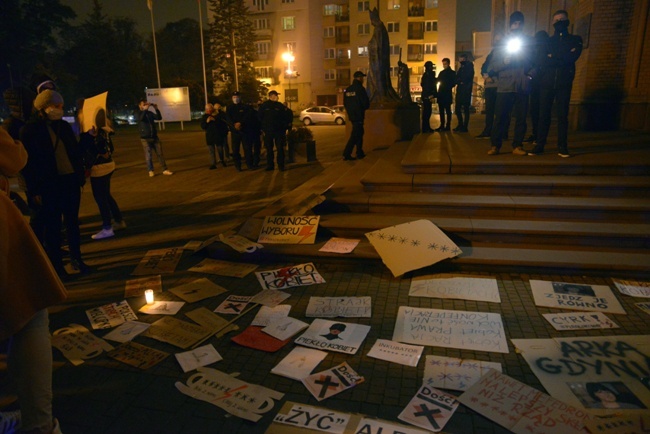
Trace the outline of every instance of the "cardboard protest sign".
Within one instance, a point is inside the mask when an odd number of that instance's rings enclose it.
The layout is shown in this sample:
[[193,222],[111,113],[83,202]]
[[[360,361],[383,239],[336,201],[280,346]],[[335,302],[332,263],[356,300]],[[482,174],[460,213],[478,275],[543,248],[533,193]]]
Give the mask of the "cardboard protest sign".
[[463,252],[434,224],[428,220],[419,220],[367,233],[365,235],[381,257],[384,263],[396,277],[408,272],[434,264],[442,260],[455,257]]
[[636,306],[643,311],[649,314],[650,314],[650,302],[648,303],[635,303]]
[[70,324],[69,326],[58,329],[53,332],[51,342],[52,346],[60,350],[66,358],[75,366],[82,364],[85,360],[97,357],[105,351],[111,351],[114,347],[104,340],[95,336],[86,328],[77,324]]
[[416,367],[424,349],[424,346],[419,346],[404,344],[398,342],[381,339],[378,339],[368,354],[369,357],[385,360],[403,365]]
[[231,295],[226,299],[213,311],[217,313],[228,314],[232,314],[237,315],[242,313],[248,304],[251,298],[250,296],[245,296]]
[[289,338],[282,340],[276,338],[268,334],[261,332],[262,328],[255,326],[249,326],[241,333],[233,337],[231,341],[243,346],[267,352],[276,352],[282,348],[290,342]]
[[246,238],[233,232],[229,232],[224,234],[219,234],[219,240],[225,244],[231,247],[235,250],[241,253],[252,253],[259,249],[263,248],[264,246],[258,243],[253,242]]
[[509,352],[500,314],[491,313],[414,308],[400,305],[398,312],[392,340],[419,345],[432,346],[504,353]]
[[106,121],[107,117],[106,103],[108,94],[108,92],[104,92],[92,97],[84,99],[83,104],[79,118],[81,132],[87,132],[94,127],[98,129],[108,126]]
[[409,296],[416,297],[425,297],[449,299],[473,300],[499,303],[501,302],[496,279],[490,278],[448,274],[440,274],[436,275],[429,275],[414,277],[411,281]]
[[639,379],[647,377],[648,362],[650,358],[650,338],[646,335],[579,337],[548,339],[513,339],[512,341],[550,395],[578,408],[585,408],[590,413],[596,415],[605,415],[650,408],[650,390]]
[[328,240],[318,251],[333,253],[339,253],[344,254],[351,253],[358,244],[359,244],[360,240],[356,239],[349,239],[333,237]]
[[274,307],[261,306],[258,312],[251,323],[251,325],[256,326],[266,327],[272,322],[279,319],[284,319],[288,317],[292,305],[279,305]]
[[502,373],[502,367],[500,363],[492,362],[487,362],[469,359],[463,359],[432,355],[425,358],[425,367],[423,380],[423,384],[434,387],[439,388],[464,391],[468,389],[484,375],[490,368]]
[[150,324],[137,321],[128,321],[105,335],[103,338],[113,341],[122,343],[130,341],[150,327]]
[[436,432],[441,431],[452,416],[459,404],[453,396],[425,385],[422,385],[416,394],[398,417],[401,420],[426,429]]
[[228,290],[214,283],[206,278],[200,278],[183,285],[170,289],[170,292],[189,303],[193,303],[205,299],[219,295],[227,291]]
[[290,338],[301,331],[305,329],[310,325],[294,318],[286,317],[284,318],[276,319],[267,326],[262,329],[263,332],[280,340],[285,340]]
[[318,432],[326,432],[336,434],[427,434],[429,431],[395,422],[379,419],[356,413],[347,413],[320,407],[306,405],[288,401],[282,406],[271,425],[264,433],[269,434],[306,434]]
[[164,274],[173,273],[182,256],[183,249],[179,248],[169,248],[165,249],[149,250],[131,275],[143,275]]
[[196,265],[190,268],[188,271],[232,277],[242,278],[257,269],[259,265],[225,261],[212,259],[204,259]]
[[275,405],[275,401],[283,398],[284,394],[258,385],[248,383],[214,369],[201,367],[198,372],[190,376],[185,384],[181,382],[175,383],[177,389],[182,393],[193,398],[207,402],[221,408],[231,414],[241,418],[255,422],[259,421],[264,414],[272,410]]
[[90,322],[93,329],[106,329],[115,327],[127,321],[137,320],[137,317],[126,300],[117,303],[113,303],[87,310],[86,309],[86,314]]
[[201,241],[194,240],[186,243],[182,248],[184,250],[190,250],[195,251],[199,249],[202,246],[203,242]]
[[255,273],[259,282],[264,290],[268,290],[287,289],[293,287],[324,283],[325,281],[316,269],[313,263],[307,263],[294,266],[286,267],[274,270],[263,271]]
[[345,362],[332,368],[306,377],[301,380],[304,385],[317,400],[321,401],[364,382],[364,378],[357,373]]
[[609,287],[601,285],[589,285],[561,282],[557,282],[534,280],[530,280],[531,288],[535,302],[535,305],[539,306],[582,311],[600,311],[617,314],[627,314]]
[[302,347],[294,347],[289,354],[282,359],[275,367],[271,369],[271,373],[300,381],[303,378],[309,376],[319,363],[326,357],[328,353],[323,351]]
[[207,365],[223,360],[221,356],[214,347],[213,345],[210,344],[202,346],[189,351],[175,354],[176,359],[184,372],[188,372]]
[[315,319],[306,331],[294,341],[296,344],[319,349],[345,353],[350,354],[355,354],[370,330],[370,326],[358,324],[337,322],[320,319]]
[[135,279],[127,280],[125,286],[125,298],[140,297],[144,298],[144,294],[145,290],[150,289],[154,291],[154,293],[163,293],[161,275],[156,276],[151,276],[140,278]]
[[150,328],[145,331],[142,335],[148,337],[164,342],[166,342],[178,347],[185,349],[211,334],[210,330],[208,330],[200,326],[172,317],[164,317],[153,323]]
[[325,318],[342,317],[360,317],[371,318],[371,296],[364,297],[310,297],[309,303],[306,310],[305,317],[321,317]]
[[107,353],[108,356],[121,362],[139,369],[146,370],[159,363],[170,355],[165,352],[133,342],[126,342],[119,346],[115,349]]
[[615,285],[621,293],[629,296],[638,297],[650,298],[650,282],[634,281],[619,279],[612,279]]
[[490,370],[484,375],[468,390],[457,398],[459,402],[517,434],[553,434],[557,433],[568,434],[584,434],[584,423],[589,419],[589,415],[583,410],[553,398],[527,385],[494,370]]
[[269,307],[275,307],[291,296],[291,294],[282,291],[276,290],[263,290],[251,298],[251,302]]
[[206,329],[211,331],[211,335],[218,331],[217,336],[219,337],[230,331],[240,329],[236,324],[229,324],[229,321],[223,318],[204,307],[202,307],[184,314],[189,318]]
[[146,304],[139,309],[139,312],[152,315],[158,314],[165,315],[176,315],[185,304],[185,302],[171,301],[154,301],[151,305]]
[[281,244],[314,244],[318,227],[320,216],[267,216],[264,220],[263,225],[258,238],[258,243]]
[[585,425],[591,434],[635,434],[647,432],[650,425],[650,414],[642,414],[640,415],[618,415],[605,418],[592,419],[585,421]]
[[569,313],[547,314],[542,315],[555,329],[560,331],[569,330],[602,329],[611,328],[618,328],[619,326],[613,322],[604,314],[600,312],[596,312],[592,313]]

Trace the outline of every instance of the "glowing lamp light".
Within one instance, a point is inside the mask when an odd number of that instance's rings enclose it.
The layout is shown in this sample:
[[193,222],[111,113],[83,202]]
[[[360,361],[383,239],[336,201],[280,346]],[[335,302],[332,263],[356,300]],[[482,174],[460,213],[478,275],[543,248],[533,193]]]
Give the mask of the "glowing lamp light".
[[152,289],[146,289],[144,294],[145,294],[146,305],[150,305],[154,304],[154,293]]
[[286,52],[282,54],[282,59],[286,62],[292,62],[296,59],[295,58],[292,53],[288,52]]
[[292,75],[293,73],[292,69],[287,69],[286,72],[287,75]]
[[522,42],[521,39],[517,38],[513,38],[509,40],[508,41],[506,47],[507,51],[510,53],[516,53],[520,50],[522,46]]

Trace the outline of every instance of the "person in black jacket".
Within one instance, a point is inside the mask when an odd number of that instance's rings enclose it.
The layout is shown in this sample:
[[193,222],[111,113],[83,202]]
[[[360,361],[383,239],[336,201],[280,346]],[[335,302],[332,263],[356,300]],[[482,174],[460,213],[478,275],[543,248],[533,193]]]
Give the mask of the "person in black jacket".
[[[158,136],[157,131],[156,120],[162,120],[162,115],[156,104],[148,103],[146,99],[142,99],[139,103],[139,111],[136,116],[139,127],[141,141],[145,155],[145,159],[147,166],[149,177],[155,176],[152,158],[152,151],[155,152],[163,169],[163,175],[172,175],[173,173],[168,168],[163,154],[162,145]],[[152,107],[155,111],[150,111]]]
[[206,133],[206,143],[208,147],[211,165],[208,169],[213,170],[217,168],[217,163],[216,156],[219,155],[219,161],[224,168],[226,165],[224,151],[227,144],[228,126],[225,113],[221,109],[220,104],[216,103],[215,105],[208,103],[205,107],[205,113],[201,119],[201,127]]
[[[360,71],[356,71],[353,76],[353,82],[344,90],[344,104],[348,119],[352,124],[352,129],[350,137],[343,151],[343,159],[348,161],[365,158],[365,154],[362,148],[363,142],[365,111],[370,107],[369,97],[363,85],[363,81],[366,74]],[[352,157],[352,150],[356,145],[356,158]]]
[[556,105],[558,121],[558,155],[565,158],[570,156],[568,149],[568,113],[573,81],[575,74],[575,63],[582,53],[582,40],[580,36],[569,34],[568,29],[569,21],[567,12],[559,9],[553,16],[554,35],[549,39],[541,69],[540,86],[540,113],[537,143],[528,155],[541,155],[544,151],[550,125],[553,102],[555,101]]
[[468,132],[468,128],[470,113],[471,98],[474,76],[474,66],[472,62],[468,60],[468,55],[464,53],[459,56],[460,67],[456,72],[456,83],[457,87],[456,92],[456,104],[455,108],[458,125],[453,131],[458,132]]
[[270,171],[274,170],[274,145],[277,151],[277,164],[280,171],[284,171],[285,167],[285,158],[286,130],[291,124],[293,116],[289,117],[288,108],[278,101],[278,92],[272,89],[268,95],[269,99],[260,105],[258,112],[264,137],[264,143],[267,155],[267,160],[266,171]]
[[437,97],[436,82],[436,76],[433,62],[427,61],[424,65],[425,71],[421,79],[422,119],[422,133],[428,133],[433,131],[430,125],[430,119],[432,112],[432,107],[433,99]]
[[42,219],[44,248],[53,266],[61,277],[67,276],[63,263],[61,248],[62,241],[61,236],[62,216],[65,223],[72,268],[82,273],[90,271],[89,267],[82,261],[80,247],[80,235],[78,214],[81,196],[81,188],[85,183],[85,178],[82,153],[70,124],[63,120],[63,97],[57,92],[49,89],[40,93],[34,101],[34,107],[38,112],[36,118],[28,122],[21,130],[20,137],[28,154],[28,161],[22,172],[26,182],[28,191],[34,202]]
[[232,96],[232,104],[228,106],[226,112],[231,133],[232,155],[237,171],[241,171],[241,160],[240,147],[243,147],[245,162],[249,170],[254,169],[253,150],[253,145],[254,135],[259,133],[257,119],[254,119],[257,115],[251,106],[242,102],[240,93],[236,91]]
[[450,131],[452,113],[451,109],[452,99],[452,91],[456,83],[456,74],[454,70],[450,68],[450,58],[442,58],[443,70],[438,75],[438,80],[437,99],[440,116],[440,126],[435,130],[440,132],[445,131]]

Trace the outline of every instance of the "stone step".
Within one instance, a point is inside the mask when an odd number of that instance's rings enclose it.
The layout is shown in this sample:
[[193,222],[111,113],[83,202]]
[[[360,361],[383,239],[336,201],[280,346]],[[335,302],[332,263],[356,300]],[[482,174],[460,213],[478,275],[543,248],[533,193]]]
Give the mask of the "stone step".
[[470,217],[514,219],[575,221],[642,223],[650,221],[650,198],[600,198],[561,196],[550,197],[546,196],[468,195],[429,194],[406,192],[397,194],[389,192],[350,192],[331,196],[330,200],[349,212],[358,213],[421,215],[431,217]]
[[[425,217],[441,229],[457,243],[467,245],[477,243],[506,244],[517,246],[555,245],[600,247],[622,249],[650,249],[650,224],[646,223],[631,224],[627,223],[609,223],[525,220],[486,219],[465,217],[457,218],[435,217],[436,218]],[[365,233],[383,228],[405,223],[424,218],[420,216],[392,215],[382,214],[369,216],[368,214],[332,214],[321,216],[319,230],[325,231],[333,236],[348,238],[363,238]]]

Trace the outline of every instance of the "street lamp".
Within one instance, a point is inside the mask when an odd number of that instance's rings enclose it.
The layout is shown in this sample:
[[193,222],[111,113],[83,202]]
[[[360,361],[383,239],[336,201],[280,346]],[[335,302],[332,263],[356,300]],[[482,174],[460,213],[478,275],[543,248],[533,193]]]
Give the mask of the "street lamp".
[[[292,69],[292,62],[296,61],[292,52],[289,51],[282,54],[282,58],[287,64],[287,68],[285,72],[285,77],[287,77],[288,85],[288,89],[291,90],[291,79],[294,73]],[[289,98],[293,97],[290,95],[286,95],[285,101],[286,99],[289,104],[289,108],[291,109],[291,101]],[[288,92],[289,94],[292,92]]]

